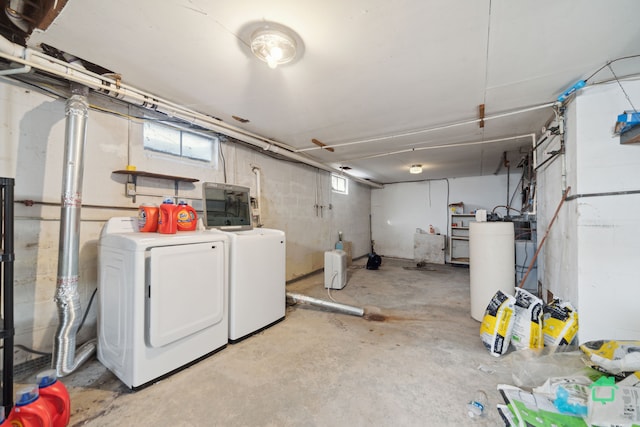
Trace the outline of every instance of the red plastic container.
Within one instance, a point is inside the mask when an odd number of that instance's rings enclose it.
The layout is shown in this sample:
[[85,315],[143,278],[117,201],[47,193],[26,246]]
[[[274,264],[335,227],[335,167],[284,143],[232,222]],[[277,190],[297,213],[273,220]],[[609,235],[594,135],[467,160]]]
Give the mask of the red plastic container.
[[177,231],[192,231],[196,229],[197,221],[197,213],[193,207],[189,205],[184,201],[180,201],[178,205],[177,212]]
[[16,394],[16,401],[12,416],[8,420],[11,425],[21,425],[25,427],[51,427],[53,426],[48,404],[44,400],[39,397],[38,385],[31,385],[19,390]]
[[158,222],[159,210],[158,206],[149,204],[144,204],[139,207],[138,214],[138,225],[139,231],[144,232],[156,232],[158,227]]
[[39,373],[36,377],[39,389],[40,399],[43,399],[49,407],[49,412],[51,416],[53,427],[67,427],[70,417],[70,399],[68,391],[63,383],[57,379],[56,371],[52,369]]
[[5,416],[5,408],[4,406],[0,406],[0,426],[8,426],[6,427],[12,426],[12,427],[17,425],[11,423],[11,419],[15,417],[13,408],[7,416]]
[[177,231],[177,212],[178,206],[173,203],[172,199],[169,198],[164,200],[159,209],[159,216],[158,227],[157,232],[164,234],[175,234]]

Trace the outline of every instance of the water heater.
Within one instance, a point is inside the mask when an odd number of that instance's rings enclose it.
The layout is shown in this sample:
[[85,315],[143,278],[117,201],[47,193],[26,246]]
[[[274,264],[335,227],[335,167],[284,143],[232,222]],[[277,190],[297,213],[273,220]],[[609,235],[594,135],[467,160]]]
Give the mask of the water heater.
[[324,255],[324,287],[332,289],[342,289],[346,285],[347,273],[347,259],[346,252],[342,250],[333,250],[331,251],[326,251]]

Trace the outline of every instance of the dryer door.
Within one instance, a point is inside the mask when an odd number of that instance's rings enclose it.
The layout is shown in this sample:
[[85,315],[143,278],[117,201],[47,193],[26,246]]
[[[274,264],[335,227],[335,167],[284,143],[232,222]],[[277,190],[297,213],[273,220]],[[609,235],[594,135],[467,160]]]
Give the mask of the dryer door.
[[221,322],[224,316],[225,286],[224,250],[222,241],[171,246],[154,247],[150,249],[149,264],[149,272],[147,282],[147,341],[151,347],[161,347]]

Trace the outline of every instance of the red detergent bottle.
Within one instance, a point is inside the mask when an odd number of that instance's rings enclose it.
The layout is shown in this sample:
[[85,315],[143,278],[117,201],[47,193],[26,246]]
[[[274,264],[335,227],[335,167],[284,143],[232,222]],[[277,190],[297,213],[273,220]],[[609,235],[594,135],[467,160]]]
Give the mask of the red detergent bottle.
[[34,384],[23,388],[16,393],[16,401],[12,417],[9,419],[10,425],[29,427],[51,427],[53,426],[48,404],[42,399],[39,396],[38,386]]
[[167,197],[160,206],[159,213],[158,227],[157,230],[159,233],[166,234],[175,234],[177,230],[177,206],[173,202],[173,198]]
[[177,231],[192,231],[196,229],[197,221],[197,214],[195,210],[192,206],[188,205],[186,201],[182,200],[178,203],[177,214]]
[[50,369],[37,374],[36,379],[39,389],[40,398],[44,400],[49,406],[49,412],[51,416],[53,427],[67,427],[70,417],[70,399],[68,391],[64,384],[57,379],[56,370]]
[[11,423],[11,419],[15,417],[13,408],[8,415],[5,415],[6,406],[0,406],[0,426],[8,426],[6,427],[12,426],[12,427],[16,425]]

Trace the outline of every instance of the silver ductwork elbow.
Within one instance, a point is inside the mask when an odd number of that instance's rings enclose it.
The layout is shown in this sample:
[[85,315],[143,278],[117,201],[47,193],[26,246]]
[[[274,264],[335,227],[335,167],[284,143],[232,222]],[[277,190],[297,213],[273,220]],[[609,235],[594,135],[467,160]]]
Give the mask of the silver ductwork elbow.
[[62,186],[58,268],[56,290],[54,299],[58,309],[59,322],[54,341],[53,364],[59,377],[70,374],[93,354],[96,348],[95,340],[89,341],[76,351],[76,338],[82,315],[78,289],[79,267],[80,218],[82,195],[83,163],[88,111],[88,87],[72,84],[72,95],[67,101],[65,110],[66,122],[63,179]]
[[5,13],[9,20],[17,27],[25,33],[29,33],[31,29],[29,22],[25,18],[24,14],[25,4],[25,0],[10,0],[5,8]]

